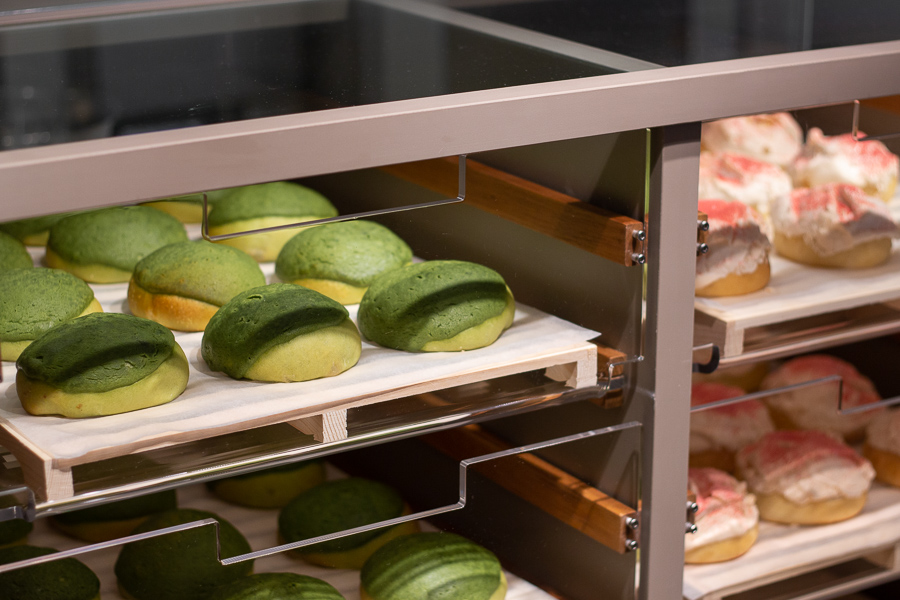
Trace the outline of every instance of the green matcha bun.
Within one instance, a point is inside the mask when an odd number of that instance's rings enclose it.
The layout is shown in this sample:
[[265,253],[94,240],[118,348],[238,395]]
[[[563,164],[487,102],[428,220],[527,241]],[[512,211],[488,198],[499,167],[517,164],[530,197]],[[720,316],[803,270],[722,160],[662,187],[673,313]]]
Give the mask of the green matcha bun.
[[[201,223],[203,209],[202,205],[203,193],[195,193],[146,202],[141,204],[164,212],[174,217],[183,223]],[[211,210],[213,204],[219,200],[228,190],[207,191],[207,198],[208,210]]]
[[149,254],[138,262],[130,279],[128,293],[129,308],[134,315],[154,320],[172,329],[184,331],[202,331],[218,309],[241,291],[266,284],[265,277],[256,262],[247,254],[234,248],[200,240],[167,245]]
[[24,540],[33,528],[33,523],[21,519],[13,519],[0,522],[0,547],[16,543]]
[[0,223],[0,231],[14,237],[27,246],[45,246],[47,242],[49,234],[49,229],[58,221],[75,213],[66,212]]
[[429,599],[454,600],[502,600],[506,596],[507,582],[497,557],[486,549],[460,536],[449,533],[432,532],[414,534],[397,538],[381,548],[366,562],[361,571],[361,600],[416,600]]
[[276,274],[282,279],[317,291],[346,305],[359,303],[371,283],[380,275],[408,264],[412,261],[412,251],[406,243],[387,228],[377,223],[366,221],[348,221],[328,224],[303,230],[288,241],[278,256],[276,263]]
[[[50,562],[22,568],[0,574],[0,597],[4,600],[96,600],[100,598],[100,582],[97,576],[83,563],[73,558],[65,558]],[[0,549],[0,565],[57,553],[54,549],[22,545]]]
[[319,460],[295,463],[209,482],[207,486],[211,491],[222,499],[233,504],[255,508],[282,508],[298,495],[325,481],[324,461]]
[[64,271],[42,268],[29,268],[0,272],[0,353],[4,361],[15,361],[26,347],[53,327],[89,313],[102,312],[102,308],[95,298],[92,289],[80,279]]
[[265,573],[252,575],[217,588],[208,600],[346,600],[332,585],[313,577],[291,573]]
[[[130,543],[123,546],[114,568],[120,592],[125,598],[141,600],[203,600],[209,597],[217,587],[245,577],[252,572],[253,561],[246,561],[224,566],[217,559],[216,529],[212,526],[204,526]],[[190,509],[177,509],[153,515],[135,530],[134,534],[147,532],[209,518],[217,520],[221,559],[229,558],[251,552],[250,545],[241,533],[229,522],[213,513]]]
[[34,265],[32,258],[23,244],[13,237],[4,233],[0,232],[0,272],[15,269],[32,268]]
[[[289,182],[274,182],[230,189],[217,203],[209,215],[209,234],[213,236],[259,229],[338,216],[337,209],[321,194],[303,186]],[[285,243],[298,232],[297,228],[233,238],[218,242],[241,249],[258,261],[274,261]]]
[[92,543],[110,540],[126,536],[151,515],[176,508],[177,500],[175,490],[169,490],[61,514],[51,517],[50,522],[58,529],[75,538]]
[[113,313],[94,313],[59,325],[36,340],[24,350],[17,361],[16,391],[25,410],[34,415],[50,414],[76,418],[116,414],[168,403],[183,392],[188,382],[188,361],[170,330],[155,322],[128,315]]
[[141,206],[108,208],[75,214],[61,220],[51,228],[45,260],[48,266],[65,270],[89,282],[102,283],[127,282],[136,264],[144,257],[162,246],[187,240],[187,235],[183,225],[175,218],[157,210]]
[[[300,541],[399,517],[409,513],[409,509],[395,489],[381,483],[359,478],[348,478],[324,483],[298,496],[282,509],[278,519],[280,537],[286,543]],[[326,567],[359,569],[372,553],[389,541],[399,536],[419,531],[416,522],[407,522],[388,528],[382,528],[300,548],[292,552],[308,562]]]
[[386,347],[413,352],[470,350],[490,345],[512,324],[515,308],[513,296],[500,275],[491,269],[471,262],[441,260],[414,264],[384,274],[373,283],[361,301],[358,316],[359,329],[367,339]]
[[206,328],[201,345],[202,356],[212,370],[224,372],[233,378],[275,382],[303,381],[338,375],[358,362],[361,352],[361,340],[347,310],[339,303],[317,292],[292,284],[272,284],[241,292],[221,308],[212,318]]

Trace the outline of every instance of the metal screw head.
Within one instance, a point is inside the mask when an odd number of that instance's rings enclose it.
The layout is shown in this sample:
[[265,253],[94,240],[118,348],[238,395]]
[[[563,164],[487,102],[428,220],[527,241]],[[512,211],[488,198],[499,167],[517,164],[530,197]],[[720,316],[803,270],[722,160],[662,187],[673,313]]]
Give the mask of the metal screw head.
[[625,547],[627,551],[634,551],[638,549],[639,545],[637,541],[630,539],[625,541]]
[[697,253],[701,255],[704,254],[708,253],[709,249],[709,246],[705,243],[701,243],[697,245]]
[[633,517],[628,517],[625,521],[626,527],[632,531],[636,531],[639,527],[639,520]]
[[646,240],[646,234],[644,230],[635,230],[632,234],[634,239],[642,242]]
[[685,526],[685,531],[692,534],[696,533],[698,529],[696,525],[691,523],[686,523]]
[[687,507],[688,511],[695,514],[699,511],[699,505],[695,502],[688,502]]
[[640,253],[635,253],[633,254],[632,255],[632,261],[637,264],[642,265],[646,263],[646,257],[644,254]]
[[709,222],[706,220],[698,220],[698,229],[705,232],[709,230],[710,226]]

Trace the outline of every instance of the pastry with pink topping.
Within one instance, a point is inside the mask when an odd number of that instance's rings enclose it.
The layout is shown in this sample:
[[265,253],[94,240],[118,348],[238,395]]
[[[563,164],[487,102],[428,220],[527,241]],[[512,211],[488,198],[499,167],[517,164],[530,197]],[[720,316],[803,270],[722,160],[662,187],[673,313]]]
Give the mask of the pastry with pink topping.
[[801,150],[803,142],[803,130],[789,113],[780,112],[722,119],[703,124],[701,134],[701,146],[703,150],[719,153],[733,153],[768,162],[787,169]]
[[808,525],[832,523],[853,517],[862,510],[875,473],[871,463],[832,435],[819,431],[775,431],[741,450],[737,456],[738,473],[755,495],[761,519],[780,523]]
[[884,204],[851,184],[832,183],[816,187],[796,189],[790,195],[778,199],[772,204],[771,219],[774,230],[774,245],[778,254],[797,262],[820,267],[857,269],[872,267],[887,261],[890,256],[893,238],[898,237],[898,228]]
[[[731,404],[692,412],[690,423],[690,452],[689,463],[691,467],[712,467],[732,473],[735,468],[735,453],[741,448],[757,440],[775,429],[766,407],[759,400],[748,400]],[[692,385],[691,400],[692,407],[698,407],[719,401],[744,395],[744,390],[738,387],[716,383],[696,383]]]
[[900,410],[893,410],[888,414],[872,421],[866,431],[867,438],[863,448],[863,455],[870,460],[875,470],[877,479],[896,487],[900,487]]
[[877,140],[863,141],[856,141],[850,133],[831,137],[827,136],[818,128],[813,128],[809,131],[806,144],[792,166],[794,184],[798,187],[811,187],[828,183],[847,183],[857,186],[871,196],[877,197],[886,202],[890,200],[895,192],[900,171],[900,159],[883,144]]
[[699,509],[695,521],[697,532],[685,535],[685,562],[694,564],[720,562],[733,559],[747,552],[757,539],[759,514],[753,494],[747,494],[747,486],[726,473],[712,468],[691,469],[689,471],[689,490],[695,494]]
[[761,227],[760,215],[742,203],[722,200],[702,199],[698,205],[700,211],[706,214],[710,226],[707,238],[708,252],[698,257],[696,265],[695,294],[701,297],[714,297],[746,294],[764,288],[770,277],[768,254],[770,244]]
[[776,393],[764,398],[776,427],[780,429],[813,429],[828,432],[841,437],[850,443],[861,441],[867,425],[884,409],[877,408],[867,411],[842,414],[838,407],[838,390],[841,389],[842,399],[841,405],[844,409],[858,407],[879,402],[881,398],[873,383],[848,362],[828,355],[807,355],[790,360],[768,375],[761,385],[762,389],[775,389],[836,375],[840,376],[842,381],[840,388],[837,383],[825,383]]
[[764,216],[768,215],[770,205],[776,198],[789,194],[793,188],[791,177],[786,171],[776,165],[737,154],[731,153],[714,154],[701,152],[699,180],[699,198],[716,198],[744,203]]

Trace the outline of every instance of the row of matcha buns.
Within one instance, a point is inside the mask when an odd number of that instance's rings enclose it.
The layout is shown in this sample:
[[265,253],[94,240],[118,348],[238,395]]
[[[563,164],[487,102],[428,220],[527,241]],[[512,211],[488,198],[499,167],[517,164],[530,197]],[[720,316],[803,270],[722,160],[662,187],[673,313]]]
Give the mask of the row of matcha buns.
[[[361,570],[361,598],[375,600],[409,600],[440,591],[447,600],[500,600],[505,596],[506,582],[495,555],[462,537],[445,533],[417,533],[418,526],[412,522],[300,548],[291,554],[318,566]],[[222,567],[215,559],[215,539],[212,528],[201,527],[124,545],[114,568],[122,595],[129,598],[162,600],[177,599],[247,600],[265,598],[333,600],[343,598],[333,587],[323,581],[287,573],[251,575],[252,560]],[[394,489],[377,482],[356,478],[326,481],[321,461],[289,465],[214,482],[208,487],[224,500],[245,506],[282,508],[279,515],[279,537],[284,543],[307,539],[408,514],[408,508]],[[213,517],[218,521],[222,558],[251,552],[244,536],[227,521],[209,512],[176,508],[175,494],[171,491],[52,517],[55,527],[82,540],[95,542]],[[0,575],[0,587],[23,591],[10,599],[31,598],[44,578],[57,579],[62,568],[80,585],[72,585],[69,593],[50,590],[49,600],[85,600],[98,597],[99,583],[91,571],[73,559],[67,559]],[[5,560],[0,549],[0,564],[51,550],[30,548],[10,553],[11,560]]]

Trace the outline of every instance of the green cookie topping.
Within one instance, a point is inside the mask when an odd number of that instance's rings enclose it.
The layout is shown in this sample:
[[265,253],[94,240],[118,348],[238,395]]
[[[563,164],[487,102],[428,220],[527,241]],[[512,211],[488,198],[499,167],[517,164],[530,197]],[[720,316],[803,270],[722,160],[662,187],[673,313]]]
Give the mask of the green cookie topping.
[[97,523],[130,520],[173,509],[177,507],[177,498],[174,490],[169,490],[84,509],[61,514],[54,517],[60,523],[72,525],[86,523]]
[[[216,532],[213,526],[200,527],[130,543],[124,546],[115,564],[115,573],[120,586],[137,600],[202,600],[208,598],[217,587],[247,576],[252,571],[253,561],[246,561],[224,566],[217,561]],[[249,553],[251,549],[243,535],[229,522],[213,513],[190,509],[177,509],[153,515],[133,532],[142,533],[210,518],[217,520],[222,559]]]
[[361,585],[374,600],[421,600],[427,598],[439,598],[443,600],[488,600],[501,584],[501,567],[496,557],[488,550],[458,535],[447,533],[418,533],[400,537],[390,542],[375,552],[361,569]]
[[[395,518],[401,516],[404,506],[403,500],[393,488],[378,482],[357,478],[347,478],[323,483],[299,495],[282,510],[279,516],[279,531],[285,542],[294,542]],[[341,552],[357,548],[384,534],[387,529],[378,529],[297,549],[299,553],[320,553]]]
[[33,528],[33,523],[21,519],[13,519],[0,522],[0,547],[17,541],[27,536]]
[[31,379],[51,385],[69,393],[101,392],[133,384],[152,373],[171,356],[176,342],[171,331],[158,323],[133,316],[115,313],[93,313],[57,326],[37,339],[24,350],[17,361],[17,368]]
[[275,182],[263,184],[233,188],[218,201],[209,215],[209,224],[214,226],[263,217],[306,217],[327,218],[337,216],[338,210],[321,194],[298,184],[287,182]]
[[449,339],[463,331],[501,314],[512,300],[503,278],[490,268],[470,262],[442,260],[414,264],[387,273],[375,280],[361,301],[358,316],[360,330],[366,338],[387,347],[409,351],[420,351],[427,342]]
[[171,244],[153,252],[138,262],[133,273],[134,280],[142,288],[152,293],[177,295],[221,306],[243,290],[265,285],[265,277],[254,259],[244,252],[229,246],[202,241]]
[[264,573],[252,575],[217,588],[209,600],[344,600],[343,596],[331,585],[319,579],[313,577],[291,573]]
[[59,324],[79,316],[88,306],[94,298],[93,290],[84,282],[71,274],[54,269],[40,268],[10,270],[0,274],[0,339],[11,341],[33,340]]
[[0,223],[0,231],[23,242],[26,237],[47,231],[58,221],[75,213],[68,212],[66,213],[60,213]]
[[269,468],[261,470],[228,477],[221,480],[214,481],[207,484],[208,488],[214,486],[218,481],[239,480],[248,480],[259,477],[274,474],[290,473],[303,470],[317,465],[321,465],[325,462],[321,459],[315,459],[313,460],[301,461],[276,467]]
[[276,273],[282,280],[289,281],[305,278],[333,280],[348,283],[358,287],[367,287],[379,275],[409,263],[412,258],[412,251],[406,243],[387,228],[377,223],[366,221],[346,221],[305,229],[289,240],[278,256],[276,264]]
[[339,303],[317,292],[292,284],[274,284],[246,290],[240,293],[219,309],[209,322],[203,336],[201,348],[203,357],[211,369],[224,372],[235,378],[241,378],[263,353],[269,349],[301,335],[341,324],[349,317],[348,311]]
[[0,231],[0,272],[15,269],[31,268],[34,266],[32,258],[23,244],[15,238]]
[[[98,596],[100,588],[100,582],[97,576],[84,564],[72,557],[10,571],[0,574],[0,596],[5,600],[92,600]],[[54,549],[31,546],[12,546],[0,550],[0,565],[57,553]]]
[[152,208],[141,206],[107,208],[73,215],[60,221],[51,228],[48,248],[69,262],[80,265],[97,264],[109,266],[130,272],[141,259],[162,246],[187,240],[187,234],[182,224],[172,216]]

